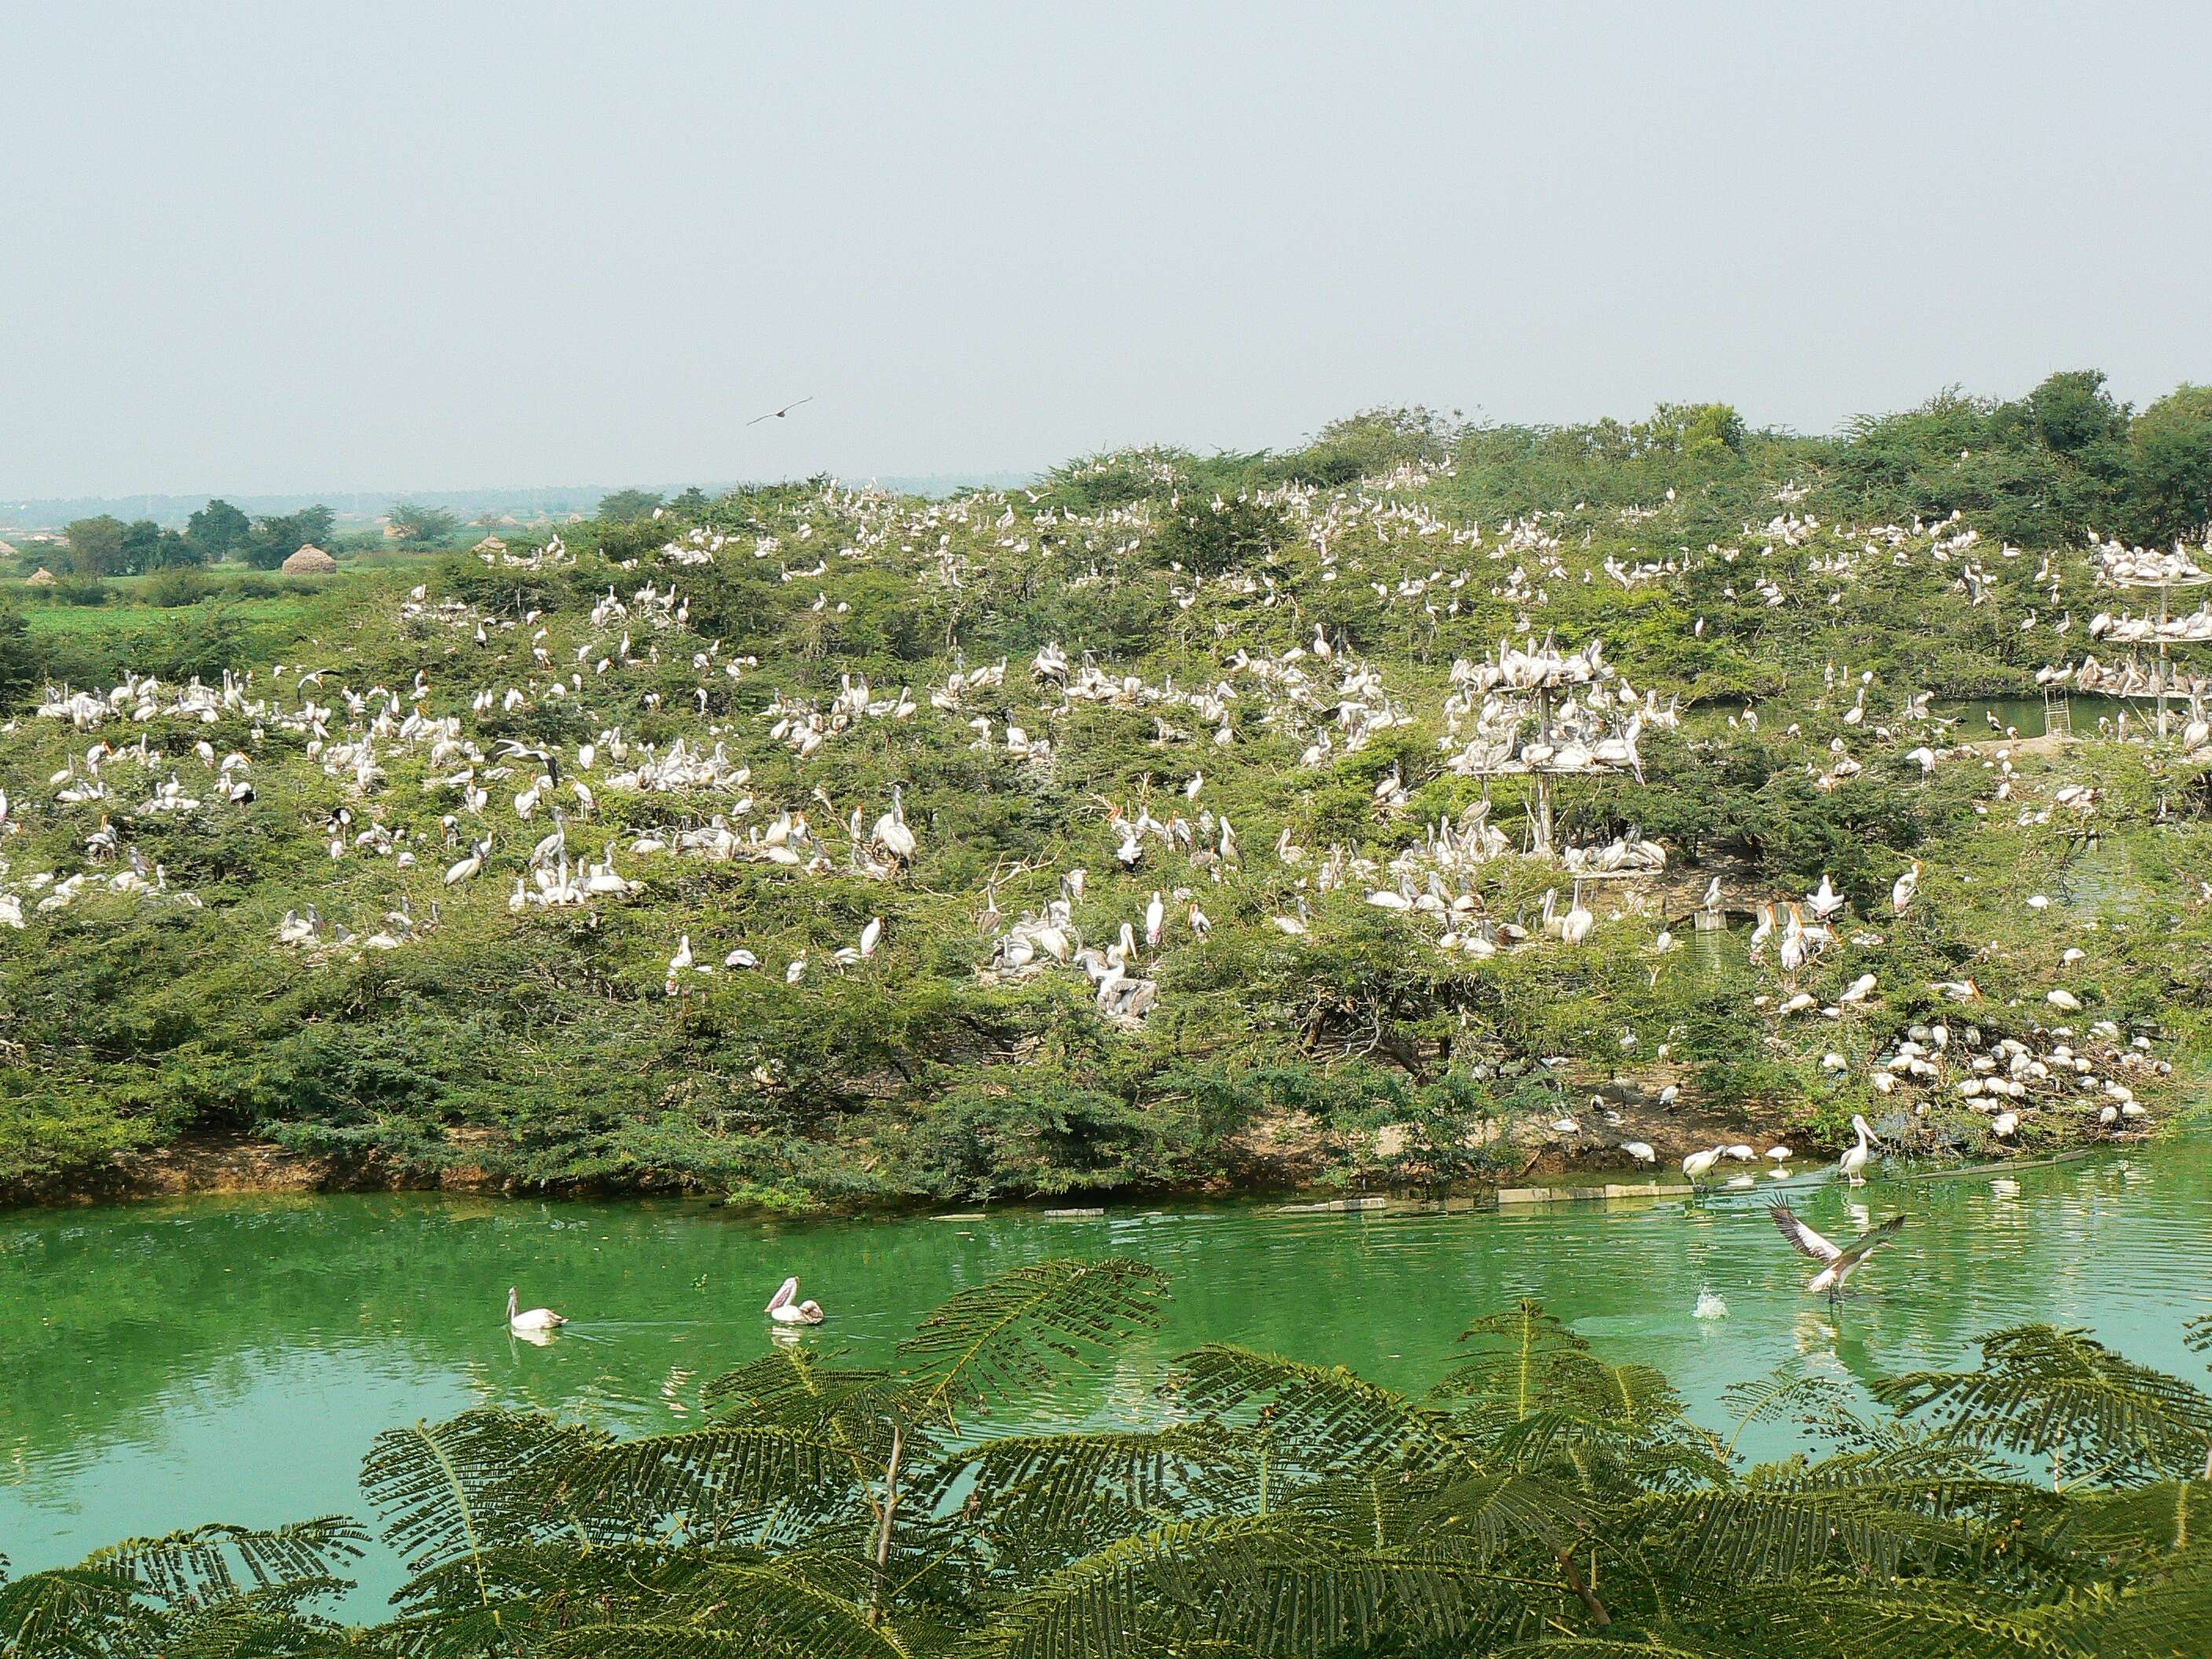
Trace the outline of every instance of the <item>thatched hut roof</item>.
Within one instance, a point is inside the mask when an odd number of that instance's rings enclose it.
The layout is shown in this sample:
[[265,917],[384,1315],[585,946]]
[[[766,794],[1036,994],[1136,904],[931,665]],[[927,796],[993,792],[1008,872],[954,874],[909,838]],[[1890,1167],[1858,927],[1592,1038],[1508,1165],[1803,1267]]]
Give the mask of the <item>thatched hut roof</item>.
[[58,579],[48,568],[41,567],[27,579],[27,585],[46,586],[57,586]]
[[304,544],[284,560],[281,568],[284,574],[316,574],[334,573],[338,568],[336,561],[331,555],[312,544]]
[[495,534],[488,534],[471,550],[480,553],[499,553],[507,551],[507,544]]

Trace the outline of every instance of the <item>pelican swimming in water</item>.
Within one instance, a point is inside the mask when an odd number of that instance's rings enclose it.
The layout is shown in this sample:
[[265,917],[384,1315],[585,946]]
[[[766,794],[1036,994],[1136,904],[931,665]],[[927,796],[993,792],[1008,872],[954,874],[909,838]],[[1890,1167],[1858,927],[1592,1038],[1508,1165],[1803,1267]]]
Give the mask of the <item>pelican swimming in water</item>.
[[784,1281],[765,1310],[769,1317],[780,1324],[820,1324],[826,1316],[817,1304],[811,1300],[796,1302],[799,1282],[795,1275]]
[[1825,1265],[1807,1286],[1808,1293],[1826,1293],[1832,1304],[1841,1297],[1845,1282],[1874,1249],[1893,1239],[1905,1224],[1905,1218],[1902,1213],[1865,1232],[1846,1247],[1838,1247],[1800,1220],[1785,1204],[1775,1204],[1769,1212],[1783,1237],[1802,1254]]
[[511,1286],[507,1303],[507,1322],[511,1329],[520,1333],[529,1333],[550,1331],[570,1322],[567,1317],[544,1307],[518,1312],[518,1290]]

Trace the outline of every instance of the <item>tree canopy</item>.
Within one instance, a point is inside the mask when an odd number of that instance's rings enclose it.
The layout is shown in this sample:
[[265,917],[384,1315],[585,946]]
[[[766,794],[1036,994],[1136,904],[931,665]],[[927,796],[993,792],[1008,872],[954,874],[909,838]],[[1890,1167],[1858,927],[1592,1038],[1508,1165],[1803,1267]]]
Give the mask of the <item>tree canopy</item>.
[[258,569],[274,569],[304,544],[320,544],[329,540],[335,520],[332,508],[319,504],[287,514],[268,516],[254,520],[242,553],[246,562]]
[[247,514],[222,498],[214,498],[190,516],[185,537],[198,550],[202,562],[217,562],[238,555],[246,546],[252,526]]
[[625,524],[648,518],[655,508],[663,505],[664,497],[659,493],[632,488],[626,488],[610,492],[602,497],[598,506],[598,517],[612,523]]
[[403,540],[417,546],[438,544],[460,526],[460,517],[452,511],[406,501],[395,502],[388,513],[388,520]]

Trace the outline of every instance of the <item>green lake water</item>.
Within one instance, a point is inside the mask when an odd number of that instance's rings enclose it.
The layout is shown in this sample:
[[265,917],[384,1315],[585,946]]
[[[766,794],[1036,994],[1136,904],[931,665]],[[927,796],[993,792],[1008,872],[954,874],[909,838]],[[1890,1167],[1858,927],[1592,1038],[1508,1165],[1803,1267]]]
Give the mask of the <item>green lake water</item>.
[[[2183,1347],[2181,1322],[2212,1306],[2200,1251],[2212,1235],[2212,1140],[2194,1137],[2016,1176],[1793,1190],[1801,1213],[1832,1237],[1904,1208],[1912,1222],[1859,1279],[1839,1321],[1802,1290],[1814,1266],[1788,1251],[1763,1213],[1764,1194],[1474,1214],[1285,1215],[1266,1206],[1115,1206],[1104,1218],[1060,1221],[1016,1210],[979,1218],[770,1224],[681,1203],[548,1203],[397,1195],[204,1200],[0,1216],[0,1542],[17,1572],[76,1559],[104,1542],[211,1519],[264,1524],[336,1511],[364,1514],[355,1476],[377,1430],[488,1402],[538,1407],[632,1431],[683,1425],[701,1381],[763,1352],[773,1339],[760,1309],[784,1273],[797,1273],[831,1318],[799,1340],[878,1363],[927,1310],[958,1288],[1045,1255],[1125,1254],[1154,1263],[1172,1282],[1166,1322],[1102,1377],[1047,1397],[1017,1425],[1158,1418],[1153,1387],[1173,1353],[1217,1339],[1351,1366],[1401,1386],[1432,1380],[1468,1321],[1533,1293],[1607,1352],[1661,1365],[1713,1424],[1723,1389],[1789,1362],[1858,1381],[1911,1365],[1965,1359],[1973,1334],[2031,1319],[2087,1327],[2133,1357],[2203,1380],[2203,1361]],[[507,1286],[576,1321],[544,1347],[512,1340],[502,1316]],[[350,1613],[374,1618],[399,1574],[381,1553],[362,1562]],[[1706,1287],[1726,1299],[1727,1318],[1699,1322],[1691,1311]],[[1786,1425],[1746,1437],[1753,1453],[1787,1449]]]

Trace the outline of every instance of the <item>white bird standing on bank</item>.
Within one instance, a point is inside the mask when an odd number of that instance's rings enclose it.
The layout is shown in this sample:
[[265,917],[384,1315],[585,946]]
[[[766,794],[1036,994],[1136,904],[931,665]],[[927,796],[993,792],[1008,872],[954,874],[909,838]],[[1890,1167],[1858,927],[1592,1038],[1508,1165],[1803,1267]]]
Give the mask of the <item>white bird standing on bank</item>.
[[567,1317],[544,1307],[518,1312],[518,1289],[511,1286],[507,1303],[507,1322],[511,1329],[520,1332],[542,1332],[559,1328],[569,1322]]
[[1901,1213],[1862,1235],[1848,1246],[1840,1248],[1797,1218],[1786,1205],[1776,1204],[1769,1211],[1778,1229],[1790,1243],[1807,1257],[1823,1262],[1823,1268],[1807,1285],[1808,1293],[1828,1295],[1832,1304],[1840,1297],[1846,1280],[1875,1249],[1896,1237],[1907,1218]]
[[1726,1152],[1726,1146],[1716,1146],[1710,1149],[1692,1153],[1682,1159],[1680,1166],[1685,1175],[1694,1181],[1709,1172]]
[[823,1322],[826,1316],[817,1304],[811,1300],[796,1301],[799,1281],[797,1276],[792,1276],[784,1281],[764,1310],[770,1318],[780,1324],[791,1325],[801,1324],[816,1325]]
[[1854,1114],[1851,1121],[1858,1138],[1855,1146],[1845,1150],[1838,1160],[1838,1169],[1851,1186],[1865,1185],[1863,1171],[1870,1158],[1872,1132],[1862,1115]]

